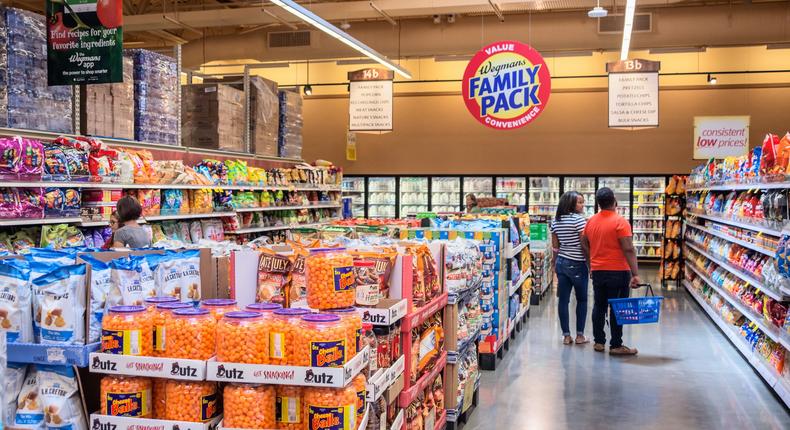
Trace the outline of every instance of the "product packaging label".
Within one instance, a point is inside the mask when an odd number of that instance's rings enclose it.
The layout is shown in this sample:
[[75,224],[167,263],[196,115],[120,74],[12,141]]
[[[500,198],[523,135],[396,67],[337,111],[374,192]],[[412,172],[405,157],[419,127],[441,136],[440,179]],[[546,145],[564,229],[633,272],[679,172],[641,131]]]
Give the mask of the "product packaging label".
[[165,351],[166,343],[166,329],[164,325],[156,325],[154,328],[154,334],[153,338],[154,344],[154,351]]
[[308,428],[311,430],[353,430],[356,420],[356,410],[355,405],[349,405],[332,408],[308,405],[307,410]]
[[285,344],[285,337],[284,333],[278,332],[270,332],[270,358],[284,359],[286,357]]
[[20,326],[21,312],[18,305],[19,299],[15,291],[10,288],[0,290],[0,330],[6,331],[7,342],[16,342],[20,335]]
[[276,421],[283,423],[301,423],[301,405],[300,398],[294,397],[286,397],[276,396]]
[[357,391],[357,399],[358,397],[356,413],[357,413],[358,418],[359,417],[363,416],[365,411],[366,397],[367,390],[366,389],[362,389],[362,390]]
[[111,354],[132,355],[141,355],[140,343],[142,338],[141,334],[141,330],[102,330],[102,352]]
[[150,390],[142,390],[142,391],[130,393],[107,393],[105,400],[107,413],[112,416],[139,417],[149,414],[151,398]]
[[355,283],[354,284],[353,266],[341,266],[339,267],[333,267],[334,287],[335,291],[345,291],[349,290],[353,288]]
[[205,422],[212,419],[218,414],[217,399],[218,398],[217,393],[214,393],[209,395],[201,397],[201,420]]
[[373,306],[377,304],[379,300],[380,296],[379,284],[357,284],[355,289],[356,299],[356,303],[359,305]]
[[342,367],[343,365],[346,349],[344,340],[334,340],[336,341],[316,342],[311,342],[311,365],[314,367]]

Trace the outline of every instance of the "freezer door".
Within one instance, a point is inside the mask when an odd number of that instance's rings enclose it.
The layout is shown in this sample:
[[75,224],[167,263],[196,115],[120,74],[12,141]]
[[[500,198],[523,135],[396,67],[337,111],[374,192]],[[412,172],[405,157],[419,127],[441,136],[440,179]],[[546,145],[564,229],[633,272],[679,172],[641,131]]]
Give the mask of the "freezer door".
[[496,177],[496,198],[507,198],[509,205],[522,206],[526,206],[526,198],[527,194],[526,179],[525,177]]
[[429,208],[428,177],[401,177],[399,190],[400,196],[399,202],[400,206],[399,216],[404,217],[422,212],[427,212]]
[[368,218],[392,218],[396,217],[396,181],[394,177],[369,177],[368,182],[368,193],[367,197],[368,213]]
[[666,178],[662,176],[652,177],[634,177],[632,203],[634,243],[639,258],[661,258],[662,238],[664,224],[664,194],[666,183]]
[[556,213],[556,209],[560,196],[560,178],[551,176],[547,177],[529,177],[528,189],[529,195],[529,213],[532,215],[541,215],[554,216]]
[[343,197],[350,197],[352,201],[352,217],[364,217],[365,201],[366,197],[364,187],[365,177],[349,177],[347,176],[343,178],[342,185],[342,193]]
[[630,177],[598,177],[598,189],[605,187],[611,188],[613,190],[618,203],[617,212],[627,220],[630,220],[631,206],[631,200]]
[[431,177],[431,210],[434,212],[459,212],[461,209],[461,177]]
[[596,209],[595,204],[595,177],[565,177],[563,180],[563,188],[564,192],[575,191],[581,194],[584,199],[584,215],[588,218],[595,214]]

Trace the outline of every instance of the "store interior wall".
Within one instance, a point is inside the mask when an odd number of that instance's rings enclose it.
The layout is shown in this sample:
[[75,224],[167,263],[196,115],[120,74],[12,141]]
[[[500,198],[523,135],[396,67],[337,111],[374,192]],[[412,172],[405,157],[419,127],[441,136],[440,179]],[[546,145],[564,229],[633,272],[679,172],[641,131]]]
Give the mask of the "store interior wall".
[[572,90],[553,93],[545,112],[531,124],[520,129],[505,131],[490,129],[475,120],[466,109],[460,94],[429,94],[399,95],[394,98],[394,131],[383,135],[357,134],[357,161],[347,161],[345,152],[348,122],[348,98],[335,96],[306,99],[304,105],[304,159],[328,159],[343,167],[346,174],[397,175],[488,174],[664,174],[687,172],[702,161],[692,159],[693,123],[694,116],[717,115],[751,115],[750,146],[760,145],[766,132],[785,133],[790,127],[790,87],[734,88],[714,86],[691,88],[663,88],[660,93],[660,124],[658,128],[632,131],[607,128],[607,92],[598,90]]

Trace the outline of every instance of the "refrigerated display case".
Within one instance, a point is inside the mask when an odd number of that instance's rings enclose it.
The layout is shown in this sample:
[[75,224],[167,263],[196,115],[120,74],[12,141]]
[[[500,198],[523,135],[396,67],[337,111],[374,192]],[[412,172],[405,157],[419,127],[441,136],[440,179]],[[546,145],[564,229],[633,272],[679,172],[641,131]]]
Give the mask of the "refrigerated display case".
[[506,198],[510,205],[521,206],[526,206],[526,177],[496,177],[496,198]]
[[365,191],[364,187],[365,179],[364,177],[349,177],[347,176],[343,178],[342,185],[342,193],[344,197],[350,197],[352,201],[352,217],[365,217]]
[[[493,197],[493,177],[463,177],[463,193],[466,195],[473,194],[477,197]],[[465,195],[462,206],[465,210]]]
[[664,199],[665,177],[661,176],[654,177],[634,177],[632,206],[633,216],[633,230],[634,244],[639,258],[660,258],[662,246]]
[[595,193],[596,189],[595,184],[595,177],[565,177],[563,180],[563,188],[564,192],[575,191],[581,194],[584,198],[584,216],[588,218],[596,213],[595,201]]
[[400,180],[399,195],[400,193],[399,203],[400,207],[399,216],[404,217],[422,212],[427,212],[429,208],[429,196],[428,177],[401,177]]
[[598,189],[605,187],[611,188],[614,192],[617,202],[617,212],[627,220],[630,220],[631,212],[631,196],[630,177],[598,177]]
[[532,215],[544,215],[553,217],[556,213],[556,208],[558,204],[560,195],[560,177],[546,176],[548,177],[529,177],[529,213]]
[[431,210],[434,212],[459,212],[461,209],[461,181],[460,177],[431,177]]
[[367,198],[368,218],[392,218],[396,217],[396,181],[394,177],[368,177],[368,193]]

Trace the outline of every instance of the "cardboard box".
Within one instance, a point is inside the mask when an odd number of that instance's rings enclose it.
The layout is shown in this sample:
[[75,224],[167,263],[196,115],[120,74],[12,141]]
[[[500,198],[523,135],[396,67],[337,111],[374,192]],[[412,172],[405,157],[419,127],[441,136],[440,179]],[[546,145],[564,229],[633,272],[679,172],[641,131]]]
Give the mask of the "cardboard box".
[[199,84],[182,86],[182,145],[189,147],[224,150],[241,152],[246,150],[244,142],[244,93],[229,85],[213,83],[215,84]]
[[134,97],[133,62],[131,58],[123,57],[123,82],[119,83],[109,84],[81,85],[80,89],[81,105],[80,117],[81,133],[86,135],[130,139],[134,139]]

